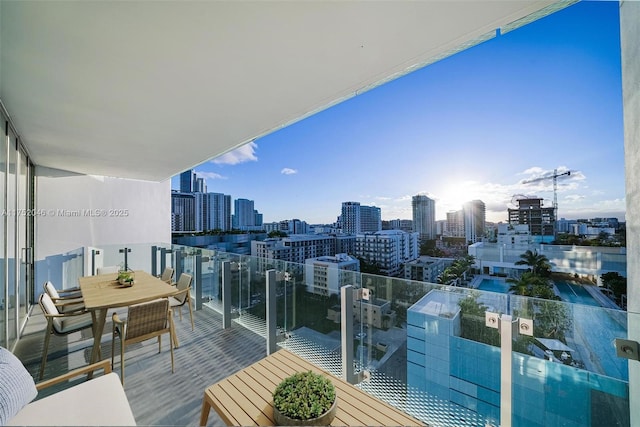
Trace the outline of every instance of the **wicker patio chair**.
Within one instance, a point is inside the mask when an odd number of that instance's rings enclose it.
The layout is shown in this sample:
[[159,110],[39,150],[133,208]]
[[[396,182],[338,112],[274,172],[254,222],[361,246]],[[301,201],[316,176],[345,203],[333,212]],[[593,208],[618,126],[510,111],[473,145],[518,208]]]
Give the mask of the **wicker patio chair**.
[[125,379],[125,359],[124,355],[126,345],[141,342],[156,337],[158,338],[158,352],[161,352],[161,336],[167,332],[170,337],[169,343],[170,347],[172,374],[174,371],[174,352],[173,354],[174,332],[173,321],[168,299],[164,298],[149,302],[133,305],[128,308],[127,318],[122,321],[115,312],[112,316],[113,325],[112,350],[111,362],[113,366],[114,360],[115,340],[116,336],[120,338],[121,380],[124,387]]

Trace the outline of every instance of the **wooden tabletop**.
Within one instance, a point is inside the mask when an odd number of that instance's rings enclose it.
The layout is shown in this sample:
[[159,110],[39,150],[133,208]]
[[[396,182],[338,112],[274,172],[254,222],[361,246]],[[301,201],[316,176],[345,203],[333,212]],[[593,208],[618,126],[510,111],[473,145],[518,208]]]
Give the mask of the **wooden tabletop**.
[[331,425],[350,426],[376,425],[381,426],[403,426],[424,425],[422,422],[323,370],[287,350],[282,349],[252,365],[207,388],[204,393],[203,404],[200,425],[206,425],[210,408],[213,408],[227,425],[234,426],[274,425],[272,393],[280,381],[297,372],[311,371],[322,373],[331,379],[336,389],[338,404],[336,416]]
[[117,282],[117,273],[92,276],[80,277],[79,282],[85,306],[88,310],[92,310],[117,307],[122,307],[153,300],[159,298],[166,297],[176,293],[176,288],[144,271],[135,271],[135,276],[134,285],[130,287],[124,287]]

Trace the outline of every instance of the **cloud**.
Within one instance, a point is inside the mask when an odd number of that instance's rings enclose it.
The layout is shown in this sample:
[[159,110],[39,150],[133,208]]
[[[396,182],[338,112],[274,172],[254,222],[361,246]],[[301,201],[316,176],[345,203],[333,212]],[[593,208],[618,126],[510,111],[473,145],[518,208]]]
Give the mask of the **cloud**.
[[293,175],[298,173],[299,172],[295,169],[289,168],[284,168],[281,170],[281,174],[288,175]]
[[218,180],[224,180],[228,179],[227,177],[214,172],[195,171],[196,175],[203,178],[207,179]]
[[234,165],[251,161],[257,161],[258,157],[256,156],[255,151],[258,147],[255,142],[250,142],[222,155],[211,160],[211,162],[217,164],[221,164]]

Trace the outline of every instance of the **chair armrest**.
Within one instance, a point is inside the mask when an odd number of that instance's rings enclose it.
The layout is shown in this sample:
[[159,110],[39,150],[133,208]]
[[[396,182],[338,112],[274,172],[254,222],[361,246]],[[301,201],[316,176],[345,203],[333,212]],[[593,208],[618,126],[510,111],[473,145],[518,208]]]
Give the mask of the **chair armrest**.
[[77,316],[86,314],[90,313],[84,308],[80,308],[82,309],[66,311],[65,313],[53,314],[48,313],[44,313],[45,318],[55,318],[62,317]]
[[128,319],[122,320],[121,320],[116,312],[115,311],[112,315],[112,319],[113,327],[114,328],[117,326],[121,326],[126,324],[127,320]]
[[47,380],[41,382],[36,384],[36,388],[39,392],[41,390],[59,383],[67,381],[75,377],[92,372],[96,370],[103,369],[105,375],[111,372],[111,365],[110,360],[105,359],[105,360],[76,369],[67,373],[51,379]]
[[83,299],[73,298],[75,299],[67,299],[62,298],[58,299],[51,299],[53,300],[55,305],[58,306],[68,306],[84,304],[84,303]]
[[78,289],[76,290],[57,290],[59,297],[59,298],[63,299],[72,298],[81,298],[82,292]]
[[68,293],[81,292],[81,291],[80,287],[73,287],[71,288],[67,288],[59,290],[58,291],[59,294]]
[[176,291],[175,293],[171,294],[172,297],[176,297],[180,296],[184,294],[186,295],[189,292],[189,288],[187,288],[181,291]]

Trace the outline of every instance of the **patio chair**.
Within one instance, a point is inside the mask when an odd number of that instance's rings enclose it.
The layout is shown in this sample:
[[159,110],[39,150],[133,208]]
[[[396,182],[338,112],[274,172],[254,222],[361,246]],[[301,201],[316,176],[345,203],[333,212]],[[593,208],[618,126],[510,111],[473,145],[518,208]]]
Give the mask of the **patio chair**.
[[112,351],[111,362],[113,367],[114,359],[115,340],[116,336],[120,338],[121,380],[123,387],[125,382],[125,360],[124,355],[126,345],[141,342],[156,337],[158,338],[158,352],[161,352],[161,336],[168,332],[170,337],[169,343],[170,347],[172,374],[174,371],[174,355],[173,351],[174,335],[174,331],[173,322],[168,300],[164,298],[148,302],[129,306],[127,317],[124,321],[120,319],[117,313],[113,313],[112,318],[113,324]]
[[187,305],[189,310],[190,317],[192,329],[193,332],[194,328],[194,324],[191,301],[190,295],[190,291],[192,280],[192,276],[186,273],[182,273],[177,283],[177,293],[170,297],[169,296],[169,300],[171,308],[178,308],[180,316],[180,320],[182,320],[182,306]]
[[93,327],[92,318],[91,314],[84,310],[70,311],[66,313],[59,312],[58,308],[51,298],[47,293],[42,293],[39,298],[39,305],[47,321],[47,327],[45,334],[39,379],[43,378],[47,357],[49,342],[52,334],[62,336],[85,329]]
[[166,267],[163,272],[161,276],[159,278],[163,281],[171,285],[173,282],[174,269],[170,267]]
[[116,266],[107,266],[105,267],[98,267],[96,270],[96,274],[99,275],[105,274],[118,273],[120,267]]
[[79,289],[76,291],[66,290],[58,291],[50,281],[46,281],[43,288],[57,307],[60,313],[67,313],[73,311],[84,310],[85,308],[81,293]]

